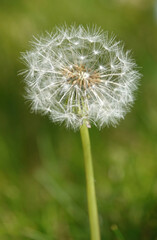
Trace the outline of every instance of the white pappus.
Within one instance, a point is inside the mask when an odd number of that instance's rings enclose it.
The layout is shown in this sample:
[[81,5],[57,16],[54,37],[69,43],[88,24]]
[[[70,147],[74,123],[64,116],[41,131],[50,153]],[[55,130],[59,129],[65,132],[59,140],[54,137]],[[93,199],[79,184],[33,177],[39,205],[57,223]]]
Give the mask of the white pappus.
[[124,117],[129,110],[134,100],[134,92],[137,88],[138,82],[140,75],[137,70],[136,64],[130,56],[130,51],[125,51],[121,42],[116,42],[113,37],[109,38],[108,33],[96,27],[87,27],[71,25],[70,27],[65,26],[57,28],[51,34],[47,33],[46,36],[34,40],[32,50],[22,54],[22,58],[27,66],[27,69],[24,71],[27,95],[27,99],[31,101],[32,110],[48,115],[53,122],[64,123],[69,127],[75,130],[79,129],[84,121],[89,128],[93,124],[100,128],[110,125],[116,126],[120,119]]

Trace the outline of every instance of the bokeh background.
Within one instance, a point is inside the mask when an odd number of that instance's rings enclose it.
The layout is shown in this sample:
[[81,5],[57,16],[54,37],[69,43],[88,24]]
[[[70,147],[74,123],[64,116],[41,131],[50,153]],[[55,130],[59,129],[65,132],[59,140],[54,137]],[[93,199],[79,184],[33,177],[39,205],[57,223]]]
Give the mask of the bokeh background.
[[90,131],[94,164],[98,203],[102,240],[157,240],[157,1],[146,0],[39,0],[0,0],[0,240],[89,240],[89,230],[86,197],[86,190],[82,149],[79,132],[75,133],[60,126],[52,124],[47,117],[31,114],[29,107],[23,98],[24,86],[22,76],[18,76],[18,72],[25,67],[20,60],[20,53],[30,49],[30,41],[33,35],[37,36],[46,31],[51,31],[56,24],[68,23],[89,24],[93,23],[110,32],[114,32],[118,38],[124,40],[126,49],[132,49],[134,58],[140,67],[140,71],[143,75],[135,104],[132,110],[120,124],[117,128],[106,128],[101,131],[93,127]]

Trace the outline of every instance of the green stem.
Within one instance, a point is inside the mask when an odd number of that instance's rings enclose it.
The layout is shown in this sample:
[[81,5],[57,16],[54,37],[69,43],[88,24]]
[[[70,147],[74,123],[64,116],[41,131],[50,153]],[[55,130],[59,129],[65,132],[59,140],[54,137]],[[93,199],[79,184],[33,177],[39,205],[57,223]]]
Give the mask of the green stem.
[[89,134],[88,129],[85,123],[84,123],[81,128],[80,130],[83,148],[84,153],[85,167],[86,176],[87,192],[88,208],[89,218],[91,233],[91,240],[100,240],[100,235],[99,224],[97,208],[96,196],[95,192],[94,175],[93,171],[92,158],[91,151]]

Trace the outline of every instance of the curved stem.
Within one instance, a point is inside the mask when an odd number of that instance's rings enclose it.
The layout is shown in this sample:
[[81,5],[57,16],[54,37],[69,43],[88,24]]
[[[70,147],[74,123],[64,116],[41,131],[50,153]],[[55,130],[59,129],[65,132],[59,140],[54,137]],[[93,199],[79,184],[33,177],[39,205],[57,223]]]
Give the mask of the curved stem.
[[83,148],[84,153],[85,167],[86,177],[87,191],[88,209],[90,226],[91,234],[91,240],[100,240],[100,235],[99,224],[97,208],[96,196],[95,192],[94,175],[93,171],[92,158],[91,151],[89,134],[88,129],[85,123],[84,123],[81,128],[80,130]]

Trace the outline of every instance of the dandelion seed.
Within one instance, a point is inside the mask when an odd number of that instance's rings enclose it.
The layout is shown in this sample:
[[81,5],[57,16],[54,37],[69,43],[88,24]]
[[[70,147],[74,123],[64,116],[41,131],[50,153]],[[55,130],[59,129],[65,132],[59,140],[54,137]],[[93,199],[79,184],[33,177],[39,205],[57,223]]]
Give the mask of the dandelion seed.
[[129,51],[125,52],[121,43],[114,40],[113,38],[109,39],[108,33],[94,27],[91,30],[82,26],[71,26],[67,27],[56,28],[55,32],[39,39],[35,39],[32,50],[23,54],[23,58],[28,68],[25,72],[25,79],[27,91],[27,98],[31,100],[32,104],[32,110],[48,115],[53,122],[64,123],[75,130],[79,129],[85,120],[87,126],[89,127],[93,124],[101,128],[107,125],[116,125],[125,115],[129,110],[134,100],[134,93],[137,88],[138,82],[140,75],[136,69],[136,65],[133,60],[129,57]]

